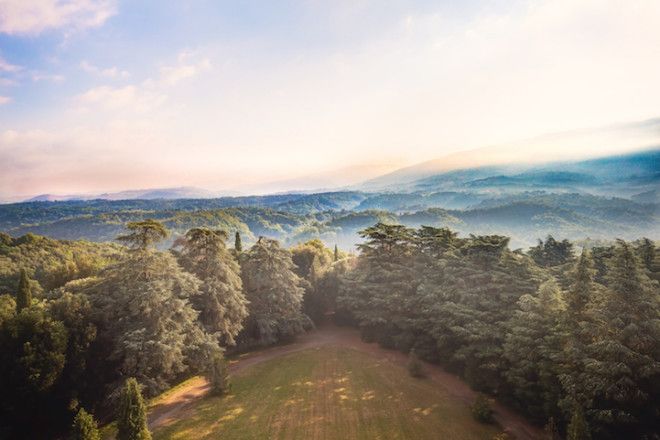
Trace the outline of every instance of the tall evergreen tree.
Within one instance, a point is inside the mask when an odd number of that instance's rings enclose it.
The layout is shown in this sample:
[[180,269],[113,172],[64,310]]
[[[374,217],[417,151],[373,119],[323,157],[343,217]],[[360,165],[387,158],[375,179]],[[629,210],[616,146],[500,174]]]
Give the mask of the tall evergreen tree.
[[291,253],[285,249],[281,248],[277,241],[261,237],[257,242],[246,254],[242,262],[242,270],[243,284],[249,303],[249,316],[245,334],[247,338],[262,344],[273,343],[280,339],[291,337],[298,333],[302,332],[309,319],[301,312],[304,291],[301,280],[294,271],[295,266],[291,258]]
[[207,332],[217,335],[222,345],[234,345],[236,337],[243,327],[243,322],[247,315],[247,301],[242,290],[242,281],[240,275],[240,266],[225,244],[228,235],[223,231],[213,230],[202,228],[195,228],[188,231],[183,239],[177,243],[183,248],[179,260],[184,268],[198,277],[202,282],[198,294],[191,299],[195,309],[200,313],[199,318]]
[[567,431],[567,440],[590,440],[591,438],[587,422],[585,419],[583,410],[581,406],[577,406],[574,410]]
[[222,352],[218,350],[212,356],[209,370],[207,371],[207,375],[210,385],[211,394],[216,395],[222,395],[228,392],[230,387],[228,364],[227,360],[223,357]]
[[73,421],[70,440],[100,440],[100,434],[98,430],[97,424],[92,415],[86,412],[84,408],[80,408]]
[[135,378],[128,378],[121,392],[117,414],[117,440],[150,440],[152,438],[147,425],[147,419],[146,408],[139,385]]
[[602,293],[602,286],[598,285],[594,280],[596,272],[590,252],[585,249],[580,256],[568,277],[570,284],[568,289],[565,293],[566,311],[561,320],[561,336],[564,342],[559,364],[560,373],[559,377],[565,392],[559,404],[566,413],[571,413],[576,403],[583,407],[591,406],[591,394],[589,390],[590,377],[585,368],[591,361],[588,346],[591,340],[594,329],[594,322],[590,306]]
[[169,234],[167,230],[163,224],[153,219],[147,219],[147,220],[136,222],[130,222],[125,226],[129,231],[128,233],[121,235],[116,238],[119,241],[125,243],[129,248],[140,250],[145,250],[166,238]]
[[339,260],[339,254],[338,247],[335,243],[334,249],[334,253],[333,257],[334,257],[333,261],[336,262]]
[[622,438],[626,436],[641,438],[657,433],[657,418],[660,413],[660,390],[657,385],[660,381],[660,290],[657,284],[649,279],[643,266],[629,243],[618,240],[611,259],[607,262],[608,268],[606,277],[608,290],[603,300],[596,304],[595,315],[599,322],[589,348],[592,359],[590,366],[588,383],[592,405],[589,411],[592,431],[603,438]]
[[[197,295],[200,282],[195,276],[183,271],[171,254],[150,249],[137,248],[118,263],[104,269],[84,291],[89,295],[101,333],[102,338],[113,342],[109,361],[117,363],[119,377],[136,377],[145,386],[147,393],[154,394],[163,390],[181,373],[191,370],[205,371],[212,351],[218,348],[217,340],[205,332],[197,320],[198,314],[191,305],[191,299]],[[139,238],[138,243],[145,242]]]
[[20,274],[20,278],[18,286],[18,291],[16,299],[16,309],[17,313],[23,309],[29,307],[32,303],[32,293],[29,279],[27,273],[25,269],[21,269]]
[[506,379],[513,385],[513,391],[518,408],[522,410],[534,420],[540,422],[558,415],[557,402],[561,392],[561,387],[557,379],[557,371],[556,358],[561,349],[561,343],[558,332],[561,314],[565,308],[559,287],[553,278],[540,286],[536,295],[523,295],[518,302],[518,308],[509,323],[509,330],[504,345],[504,354],[510,365],[505,372]]
[[241,253],[243,249],[242,250],[242,245],[241,236],[238,230],[237,232],[236,230],[235,235],[234,249],[236,253]]

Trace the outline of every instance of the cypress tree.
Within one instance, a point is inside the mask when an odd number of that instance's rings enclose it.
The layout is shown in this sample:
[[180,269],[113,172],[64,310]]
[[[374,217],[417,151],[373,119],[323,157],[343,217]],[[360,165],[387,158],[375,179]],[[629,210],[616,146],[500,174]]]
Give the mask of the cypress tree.
[[240,233],[237,231],[236,230],[235,237],[235,241],[234,248],[237,253],[238,253],[242,252],[242,243]]
[[16,310],[18,314],[21,310],[30,306],[32,302],[32,294],[29,279],[25,270],[26,269],[21,269],[20,274],[20,280],[18,286],[18,290],[16,302]]
[[577,406],[573,413],[567,432],[567,440],[590,440],[591,438],[586,420],[581,406]]
[[70,438],[72,440],[100,440],[100,435],[97,426],[97,424],[92,415],[88,413],[82,407],[78,412],[73,420],[72,431]]
[[230,385],[227,362],[220,351],[216,351],[212,357],[210,368],[207,374],[207,377],[210,383],[210,391],[212,395],[223,395],[230,389]]
[[119,407],[117,419],[117,440],[151,440],[151,435],[148,429],[147,424],[146,408],[138,383],[135,378],[129,378],[126,381],[120,397]]
[[339,254],[337,245],[335,245],[334,250],[334,260],[336,263],[339,259]]

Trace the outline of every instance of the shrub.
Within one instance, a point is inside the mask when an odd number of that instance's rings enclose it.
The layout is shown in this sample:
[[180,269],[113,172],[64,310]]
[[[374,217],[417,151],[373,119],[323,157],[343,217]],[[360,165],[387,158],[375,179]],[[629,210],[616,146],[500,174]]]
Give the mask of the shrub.
[[225,394],[231,387],[229,377],[227,361],[223,356],[221,352],[216,352],[212,357],[209,371],[207,377],[210,383],[210,393],[217,396]]
[[409,354],[409,360],[408,358],[407,368],[410,375],[411,376],[416,378],[420,378],[424,377],[423,365],[422,364],[414,349],[412,349]]
[[100,440],[100,435],[97,426],[97,424],[92,415],[88,413],[82,408],[81,408],[73,420],[72,431],[70,438],[72,440]]
[[493,423],[493,411],[490,405],[489,399],[485,395],[479,394],[471,407],[471,409],[474,419],[482,423]]

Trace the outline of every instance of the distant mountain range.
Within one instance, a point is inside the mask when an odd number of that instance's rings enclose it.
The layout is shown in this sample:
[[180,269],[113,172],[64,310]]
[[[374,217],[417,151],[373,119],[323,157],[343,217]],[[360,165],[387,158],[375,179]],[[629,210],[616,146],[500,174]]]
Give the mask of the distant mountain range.
[[136,200],[140,199],[144,200],[167,199],[171,200],[182,199],[198,199],[215,198],[232,194],[214,192],[200,188],[192,187],[175,187],[173,188],[159,188],[153,189],[131,190],[109,193],[81,195],[67,195],[45,194],[39,195],[26,200],[26,202],[49,201],[64,201],[87,200]]
[[435,191],[488,191],[495,194],[508,193],[512,191],[549,190],[553,192],[584,191],[596,194],[606,194],[629,197],[638,196],[652,199],[653,193],[660,183],[660,149],[653,149],[634,153],[572,162],[567,161],[532,165],[517,164],[513,165],[489,166],[447,170],[446,162],[452,162],[453,155],[445,161],[440,159],[404,168],[365,182],[355,189],[369,191],[407,193]]

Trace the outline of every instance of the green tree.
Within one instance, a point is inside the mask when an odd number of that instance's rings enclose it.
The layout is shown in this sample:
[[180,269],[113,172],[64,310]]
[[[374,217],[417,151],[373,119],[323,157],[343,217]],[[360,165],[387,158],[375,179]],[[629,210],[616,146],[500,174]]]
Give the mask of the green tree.
[[536,263],[543,267],[552,267],[561,265],[570,262],[573,258],[573,244],[566,240],[558,241],[549,235],[544,243],[541,239],[537,246],[530,248],[529,255],[534,259]]
[[147,424],[147,419],[146,408],[138,382],[135,378],[127,378],[119,399],[119,405],[117,413],[117,440],[150,440],[151,436]]
[[167,388],[170,382],[186,371],[205,371],[212,351],[218,348],[217,339],[205,332],[197,320],[198,314],[191,304],[191,299],[197,295],[200,283],[195,276],[182,270],[171,254],[149,249],[140,249],[130,253],[120,262],[106,268],[83,290],[89,295],[101,333],[102,340],[112,341],[111,352],[108,360],[117,364],[118,377],[136,377],[145,387],[147,393],[152,395]]
[[213,354],[211,361],[209,370],[207,373],[207,377],[210,384],[210,391],[212,395],[222,395],[228,392],[231,386],[229,378],[228,364],[221,351],[218,351]]
[[234,248],[235,252],[240,254],[242,251],[242,245],[241,236],[239,232],[237,230],[235,233],[235,237]]
[[32,302],[32,293],[30,285],[30,281],[28,277],[25,269],[21,269],[20,274],[20,280],[18,286],[18,291],[16,301],[16,307],[17,313],[23,309],[31,306]]
[[56,417],[62,414],[53,410],[52,394],[59,383],[66,361],[67,332],[63,324],[52,319],[43,307],[34,306],[26,309],[4,321],[0,329],[0,387],[3,396],[0,400],[0,432],[8,438],[46,438],[53,426],[62,421]]
[[2,294],[4,295],[0,295],[0,329],[3,323],[3,322],[9,319],[15,315],[16,311],[16,302],[12,295],[6,294]]
[[504,356],[510,362],[504,376],[513,386],[513,393],[518,407],[536,421],[542,422],[550,417],[559,415],[557,404],[561,391],[561,386],[557,378],[558,371],[556,361],[561,349],[561,339],[558,331],[561,316],[565,307],[559,287],[553,278],[540,286],[536,295],[523,295],[518,302],[518,307],[508,324],[510,329],[504,344]]
[[574,410],[569,424],[567,430],[567,440],[590,440],[591,438],[587,422],[585,419],[583,410],[581,406],[577,406]]
[[125,243],[129,248],[140,250],[145,250],[166,238],[169,234],[167,230],[163,224],[153,219],[149,219],[141,221],[135,222],[130,222],[125,226],[129,231],[128,233],[121,235],[116,238],[119,241]]
[[642,438],[657,432],[657,416],[660,412],[660,396],[657,386],[660,380],[660,291],[656,282],[650,280],[645,269],[629,243],[618,240],[613,252],[613,256],[607,263],[607,294],[595,304],[595,318],[598,324],[595,328],[588,348],[591,358],[586,382],[591,404],[589,410],[591,430],[599,436],[617,438],[629,437]]
[[285,249],[281,248],[277,241],[261,237],[257,242],[244,256],[242,263],[242,274],[244,290],[249,301],[249,316],[245,334],[247,338],[262,344],[269,344],[284,338],[288,338],[303,331],[308,322],[308,318],[302,313],[302,305],[304,290],[300,277],[294,272],[295,266],[291,258],[291,253]]
[[338,246],[335,244],[334,248],[333,261],[336,262],[339,260],[339,253]]
[[290,249],[292,260],[295,265],[294,270],[299,277],[304,281],[303,286],[305,290],[303,301],[303,309],[305,313],[317,323],[322,320],[327,307],[327,302],[324,296],[324,290],[320,288],[320,281],[326,274],[333,262],[333,256],[331,251],[319,239],[314,239],[298,245]]
[[97,426],[97,424],[92,415],[88,413],[82,407],[74,418],[72,426],[70,440],[100,440],[100,435]]
[[478,394],[477,397],[471,407],[472,414],[475,419],[476,420],[482,423],[493,423],[493,411],[491,407],[489,399],[483,394]]
[[198,294],[192,297],[192,304],[199,313],[199,318],[207,332],[218,336],[220,342],[224,345],[234,345],[236,337],[243,328],[243,322],[248,315],[247,302],[243,290],[239,264],[231,253],[226,247],[225,243],[227,236],[224,231],[213,230],[202,228],[196,228],[188,231],[183,239],[177,242],[182,248],[179,260],[185,269],[199,278],[201,282]]

